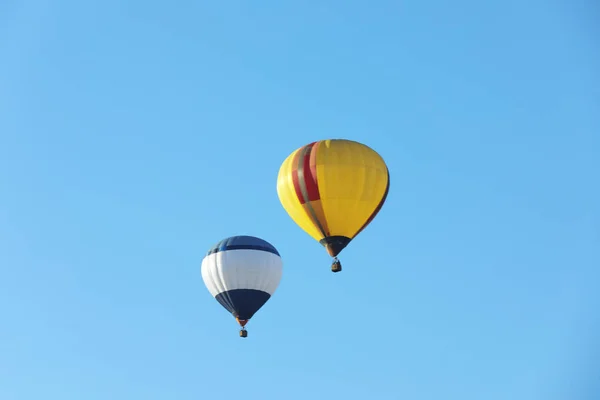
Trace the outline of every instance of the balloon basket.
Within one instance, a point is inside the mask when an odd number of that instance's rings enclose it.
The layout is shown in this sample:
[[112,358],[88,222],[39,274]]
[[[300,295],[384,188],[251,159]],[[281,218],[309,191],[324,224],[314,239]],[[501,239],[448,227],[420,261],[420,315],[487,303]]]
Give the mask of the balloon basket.
[[341,263],[336,257],[333,262],[331,266],[331,271],[335,273],[342,271],[342,268]]
[[245,338],[248,336],[247,331],[248,330],[243,329],[241,331],[240,329],[239,335],[240,337]]

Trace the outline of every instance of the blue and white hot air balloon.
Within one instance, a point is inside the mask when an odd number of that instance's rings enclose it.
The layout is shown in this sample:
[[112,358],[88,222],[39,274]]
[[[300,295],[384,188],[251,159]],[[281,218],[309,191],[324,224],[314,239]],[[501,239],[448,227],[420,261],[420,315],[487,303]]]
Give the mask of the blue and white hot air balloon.
[[247,337],[246,324],[253,316],[271,297],[279,285],[282,275],[283,264],[280,255],[273,245],[262,239],[251,236],[234,236],[222,240],[211,248],[202,261],[201,270],[203,280],[208,290],[223,307],[232,313],[242,328],[240,332],[240,337]]

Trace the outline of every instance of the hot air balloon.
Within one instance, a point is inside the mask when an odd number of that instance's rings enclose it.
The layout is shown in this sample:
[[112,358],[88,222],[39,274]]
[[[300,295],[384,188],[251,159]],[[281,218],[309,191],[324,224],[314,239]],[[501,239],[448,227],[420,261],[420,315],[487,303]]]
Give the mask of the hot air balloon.
[[339,272],[342,268],[337,256],[377,215],[384,203],[388,194],[390,183],[389,171],[382,157],[371,148],[359,142],[340,139],[315,141],[296,150],[285,159],[279,170],[277,188],[279,198],[284,208],[295,223],[326,248],[333,261],[331,268],[333,272]]
[[222,306],[234,316],[241,327],[240,337],[247,337],[246,324],[254,315],[271,297],[279,285],[282,275],[283,264],[280,255],[273,245],[262,239],[251,236],[233,236],[220,241],[208,251],[202,262],[201,269],[202,278],[208,290]]

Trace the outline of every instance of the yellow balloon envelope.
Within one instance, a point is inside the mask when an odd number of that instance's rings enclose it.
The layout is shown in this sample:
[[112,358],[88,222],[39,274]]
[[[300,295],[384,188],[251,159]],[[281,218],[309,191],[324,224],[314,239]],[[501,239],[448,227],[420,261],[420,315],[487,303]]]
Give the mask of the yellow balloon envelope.
[[354,141],[338,139],[314,142],[297,149],[285,159],[279,170],[277,189],[279,198],[284,208],[297,225],[322,244],[333,258],[332,271],[337,272],[341,271],[341,265],[337,256],[375,217],[385,202],[389,190],[390,182],[389,171],[382,157],[370,147]]

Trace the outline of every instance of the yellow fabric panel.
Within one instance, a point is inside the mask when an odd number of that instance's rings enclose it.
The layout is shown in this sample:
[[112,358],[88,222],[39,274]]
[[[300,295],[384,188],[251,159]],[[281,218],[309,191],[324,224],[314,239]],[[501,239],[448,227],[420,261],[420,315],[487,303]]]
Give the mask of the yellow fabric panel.
[[[329,231],[328,225],[322,202],[321,200],[316,200],[308,203],[312,208],[312,210],[318,220],[318,221],[326,235]],[[309,212],[308,209],[307,212]],[[305,207],[306,209],[306,204]],[[324,235],[319,235],[322,236]]]
[[378,153],[363,144],[347,140],[326,140],[319,144],[317,155],[317,178],[320,196],[330,236],[344,236],[352,239],[375,210],[384,196],[389,178],[385,162]]
[[280,168],[278,176],[277,189],[278,195],[283,207],[290,216],[292,220],[318,242],[324,237],[315,225],[305,209],[306,206],[301,204],[296,194],[293,182],[292,173],[294,161],[296,155],[303,148],[299,148],[286,158]]

